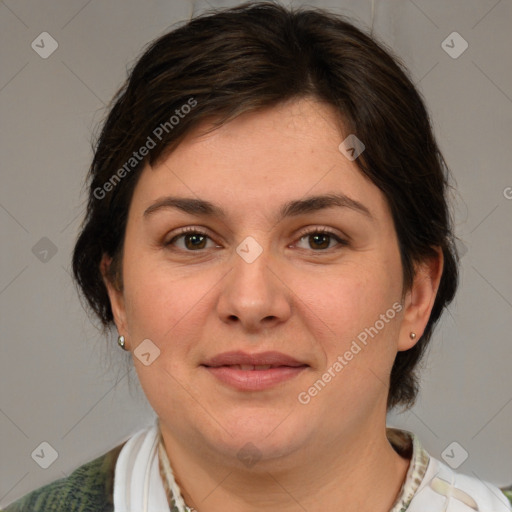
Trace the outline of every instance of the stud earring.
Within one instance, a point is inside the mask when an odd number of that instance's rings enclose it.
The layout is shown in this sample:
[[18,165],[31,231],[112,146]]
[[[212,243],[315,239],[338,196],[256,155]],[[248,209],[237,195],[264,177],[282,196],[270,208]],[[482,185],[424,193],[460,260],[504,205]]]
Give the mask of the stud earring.
[[416,338],[416,334],[414,332],[410,332],[410,337],[411,339],[415,339]]
[[125,337],[122,335],[121,334],[118,338],[118,344],[122,349],[126,351],[128,350],[125,345]]

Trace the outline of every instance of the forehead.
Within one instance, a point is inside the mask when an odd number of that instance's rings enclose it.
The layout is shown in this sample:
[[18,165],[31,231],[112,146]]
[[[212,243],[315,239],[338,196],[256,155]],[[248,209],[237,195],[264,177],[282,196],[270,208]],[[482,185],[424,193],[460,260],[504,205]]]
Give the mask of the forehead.
[[264,110],[243,114],[208,134],[203,133],[210,125],[204,125],[189,134],[172,153],[152,167],[145,167],[134,194],[133,206],[138,209],[147,208],[150,204],[167,195],[202,198],[216,204],[222,204],[233,213],[249,208],[273,209],[288,201],[308,196],[340,192],[359,202],[370,204],[371,209],[385,208],[384,199],[378,188],[365,177],[354,162],[347,159],[339,150],[339,145],[347,136],[337,114],[332,107],[311,99],[300,99]]

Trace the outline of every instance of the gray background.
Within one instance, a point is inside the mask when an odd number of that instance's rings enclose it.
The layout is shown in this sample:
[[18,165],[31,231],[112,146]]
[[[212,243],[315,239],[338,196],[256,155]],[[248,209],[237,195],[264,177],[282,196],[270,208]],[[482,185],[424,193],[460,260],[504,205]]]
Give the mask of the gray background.
[[[71,470],[112,448],[152,421],[153,413],[139,389],[135,374],[127,370],[128,356],[118,350],[113,336],[107,341],[92,325],[80,305],[70,277],[70,255],[84,208],[84,177],[92,155],[90,142],[110,100],[146,43],[209,6],[203,1],[81,0],[30,2],[26,0],[0,0],[0,101],[1,165],[0,218],[2,249],[0,273],[0,508],[33,488],[68,474]],[[453,196],[457,233],[462,241],[461,286],[458,297],[441,323],[424,365],[422,391],[417,406],[407,413],[391,415],[388,423],[414,431],[437,459],[452,441],[460,443],[449,454],[458,461],[467,450],[468,458],[457,470],[501,485],[512,484],[512,374],[511,370],[512,294],[511,252],[512,246],[512,172],[512,69],[512,2],[508,0],[399,0],[389,1],[321,0],[311,3],[351,16],[361,27],[371,29],[403,59],[430,107],[437,138],[456,179],[457,191]],[[30,45],[45,30],[59,43],[56,51],[44,60]],[[59,454],[49,469],[42,469],[30,455],[45,441]],[[441,44],[455,30],[470,46],[457,58],[450,57]],[[447,39],[452,52],[461,50],[461,41]],[[233,5],[239,2],[210,2],[210,6]]]

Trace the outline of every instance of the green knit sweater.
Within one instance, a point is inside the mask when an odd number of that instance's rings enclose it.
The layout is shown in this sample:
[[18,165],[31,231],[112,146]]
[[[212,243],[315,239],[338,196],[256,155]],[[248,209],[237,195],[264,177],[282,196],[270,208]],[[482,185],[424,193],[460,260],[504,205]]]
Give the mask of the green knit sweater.
[[123,443],[105,454],[90,462],[81,466],[65,478],[60,479],[33,491],[7,506],[3,512],[113,512],[113,490],[115,465]]

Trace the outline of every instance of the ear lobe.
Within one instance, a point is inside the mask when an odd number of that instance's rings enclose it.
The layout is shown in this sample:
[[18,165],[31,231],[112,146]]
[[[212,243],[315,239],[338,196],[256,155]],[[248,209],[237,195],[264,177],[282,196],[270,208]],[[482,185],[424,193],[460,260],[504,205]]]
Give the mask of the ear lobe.
[[100,269],[109,297],[112,311],[117,330],[120,334],[127,335],[127,330],[126,313],[124,297],[122,290],[118,287],[117,283],[113,283],[109,270],[113,258],[105,254],[104,254],[100,263]]
[[[407,292],[404,303],[404,313],[398,341],[398,351],[404,351],[410,349],[418,342],[422,335],[428,322],[435,300],[439,286],[443,270],[444,258],[441,248],[434,247],[436,254],[427,258],[416,266],[414,279],[410,290]],[[411,332],[416,335],[411,337]]]

